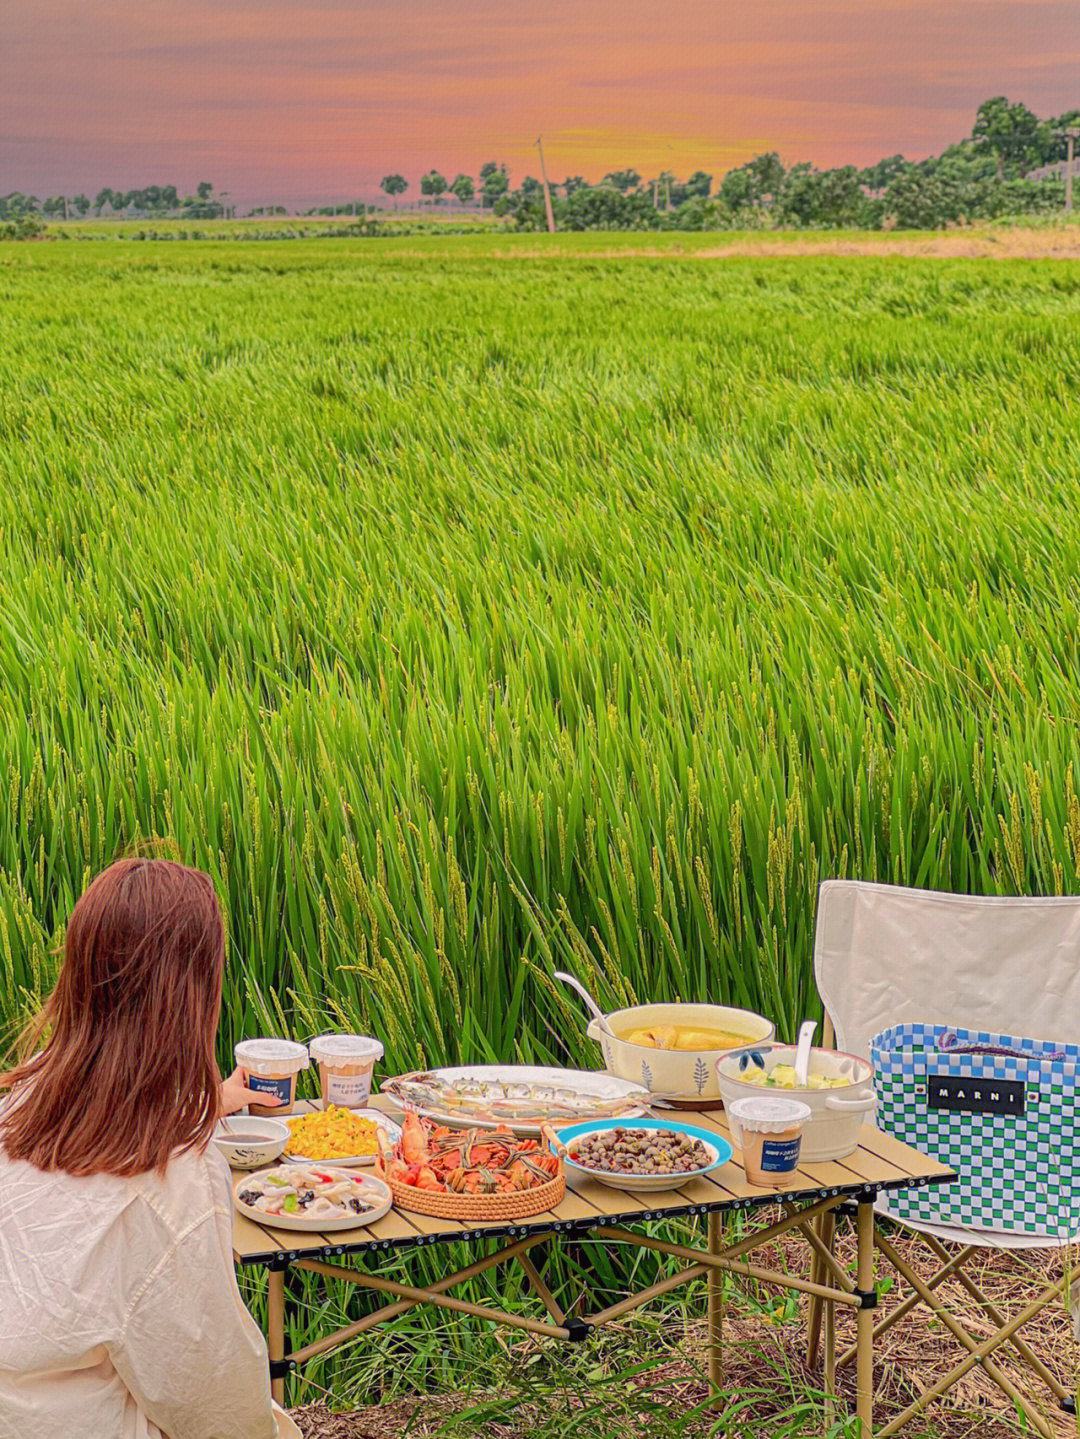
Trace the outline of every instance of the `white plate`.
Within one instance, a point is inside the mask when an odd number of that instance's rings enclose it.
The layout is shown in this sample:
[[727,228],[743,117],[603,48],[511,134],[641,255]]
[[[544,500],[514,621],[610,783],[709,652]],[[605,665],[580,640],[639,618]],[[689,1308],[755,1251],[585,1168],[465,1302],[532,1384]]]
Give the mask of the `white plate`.
[[[435,1069],[429,1072],[451,1083],[467,1080],[486,1080],[506,1084],[547,1084],[575,1090],[585,1095],[594,1096],[598,1103],[608,1102],[639,1093],[646,1094],[641,1085],[618,1077],[604,1071],[584,1071],[541,1066],[497,1065],[469,1065]],[[586,1109],[573,1116],[557,1115],[549,1120],[537,1119],[533,1121],[479,1117],[465,1109],[445,1109],[423,1106],[417,1108],[418,1114],[453,1129],[494,1128],[505,1122],[517,1137],[538,1137],[545,1122],[557,1127],[588,1120],[598,1116]],[[647,1114],[647,1101],[629,1107],[612,1119],[613,1123]],[[385,1087],[391,1080],[383,1080],[381,1088],[385,1097],[401,1109],[401,1101]]]
[[[306,1164],[331,1165],[335,1167],[358,1167],[374,1165],[377,1155],[337,1157],[329,1160],[320,1160],[309,1156],[293,1155],[282,1153],[281,1161],[286,1164]],[[380,1111],[363,1108],[349,1111],[358,1116],[370,1120],[387,1133],[391,1143],[396,1143],[401,1135],[400,1125],[394,1120]],[[302,1116],[290,1116],[281,1122],[288,1124],[290,1118],[297,1118]]]
[[[240,1200],[239,1193],[256,1179],[268,1174],[281,1175],[283,1171],[279,1165],[268,1169],[241,1176],[234,1186],[234,1204],[239,1213],[257,1223],[277,1229],[329,1233],[366,1227],[385,1216],[392,1206],[392,1196],[388,1184],[374,1176],[357,1176],[341,1170],[340,1178],[348,1178],[361,1185],[374,1203],[374,1207],[360,1214],[347,1213],[338,1218],[314,1218],[287,1214],[273,1215],[265,1213]],[[324,1172],[337,1176],[337,1165],[326,1168]]]

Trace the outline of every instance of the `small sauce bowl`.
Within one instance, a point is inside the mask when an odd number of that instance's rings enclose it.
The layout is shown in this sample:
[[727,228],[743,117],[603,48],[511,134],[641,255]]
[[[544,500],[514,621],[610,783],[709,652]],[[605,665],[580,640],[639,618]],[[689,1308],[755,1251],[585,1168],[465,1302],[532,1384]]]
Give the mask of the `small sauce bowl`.
[[233,1170],[252,1170],[268,1166],[281,1156],[291,1134],[286,1124],[280,1121],[237,1114],[229,1118],[230,1132],[219,1122],[212,1134],[211,1142]]

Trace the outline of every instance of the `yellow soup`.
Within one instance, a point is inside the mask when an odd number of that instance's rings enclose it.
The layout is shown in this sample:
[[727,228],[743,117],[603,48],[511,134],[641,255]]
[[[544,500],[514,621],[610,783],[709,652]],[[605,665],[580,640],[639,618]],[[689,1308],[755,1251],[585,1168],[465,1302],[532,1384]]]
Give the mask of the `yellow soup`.
[[656,1025],[649,1028],[638,1028],[621,1031],[617,1037],[633,1045],[669,1050],[693,1051],[726,1050],[745,1046],[754,1042],[753,1036],[709,1028],[669,1025]]

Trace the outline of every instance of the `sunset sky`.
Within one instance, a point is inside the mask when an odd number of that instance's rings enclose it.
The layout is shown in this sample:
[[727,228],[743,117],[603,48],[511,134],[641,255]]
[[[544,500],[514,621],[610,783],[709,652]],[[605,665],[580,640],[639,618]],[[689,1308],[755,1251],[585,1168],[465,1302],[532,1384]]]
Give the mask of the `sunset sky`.
[[244,205],[273,200],[293,205],[376,194],[381,176],[399,169],[416,192],[419,174],[434,166],[451,178],[490,159],[507,162],[515,180],[538,171],[533,143],[542,131],[551,179],[579,173],[590,179],[629,164],[648,176],[660,170],[723,172],[763,149],[777,149],[786,163],[864,164],[896,151],[918,159],[969,132],[977,103],[1000,92],[1048,115],[1080,103],[1080,0],[643,0],[264,0],[0,0],[0,193],[16,189],[48,194],[173,182],[184,192],[206,178]]

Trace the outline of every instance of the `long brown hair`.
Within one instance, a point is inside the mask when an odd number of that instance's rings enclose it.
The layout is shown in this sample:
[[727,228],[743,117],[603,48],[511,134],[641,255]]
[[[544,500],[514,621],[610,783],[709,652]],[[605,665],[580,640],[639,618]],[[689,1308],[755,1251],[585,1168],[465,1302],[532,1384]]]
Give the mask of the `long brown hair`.
[[172,1153],[205,1144],[218,1116],[220,1075],[214,1056],[214,1037],[220,1010],[225,934],[217,898],[208,875],[164,859],[129,858],[116,861],[93,881],[76,903],[67,926],[64,959],[56,987],[26,1038],[35,1049],[47,1035],[45,1046],[0,1078],[0,1086],[13,1091],[0,1121],[0,1144],[9,1157],[73,1175],[104,1173],[125,1176],[164,1169]]

